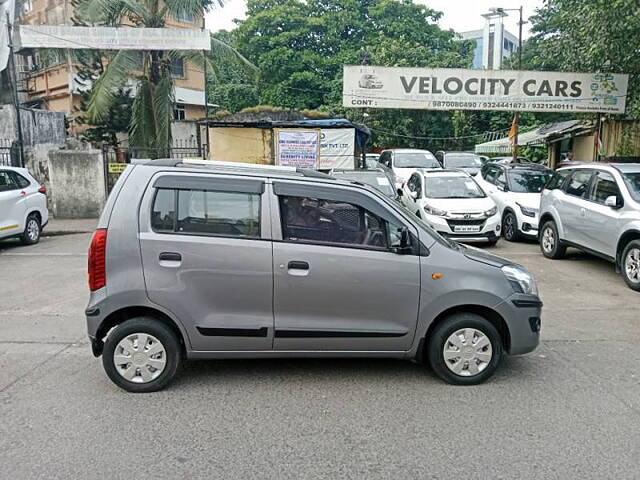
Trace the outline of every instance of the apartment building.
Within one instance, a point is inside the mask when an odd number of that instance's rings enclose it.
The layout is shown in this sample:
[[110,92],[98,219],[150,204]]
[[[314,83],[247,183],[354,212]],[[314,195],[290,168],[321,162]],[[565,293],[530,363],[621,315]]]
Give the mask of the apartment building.
[[[71,121],[81,113],[81,92],[84,87],[78,76],[78,65],[72,60],[72,56],[67,52],[58,50],[46,50],[33,53],[25,57],[20,69],[23,80],[22,85],[23,94],[21,99],[26,105],[67,114],[70,126],[70,133],[77,133],[82,127]],[[175,80],[175,97],[176,101],[174,116],[176,120],[195,120],[205,117],[205,77],[200,68],[178,59],[172,63],[172,70]],[[19,23],[26,25],[72,25],[73,0],[23,0]],[[167,18],[166,28],[201,28],[203,23],[202,16],[193,16],[185,15],[178,18]]]

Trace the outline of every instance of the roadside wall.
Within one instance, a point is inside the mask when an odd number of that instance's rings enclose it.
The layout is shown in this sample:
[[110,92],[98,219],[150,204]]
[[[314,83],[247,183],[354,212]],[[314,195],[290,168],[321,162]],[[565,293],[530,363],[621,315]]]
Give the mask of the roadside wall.
[[248,128],[218,127],[212,127],[210,130],[210,137],[211,147],[209,155],[209,160],[246,163],[269,164],[273,164],[274,160],[273,144],[272,133],[272,129]]
[[[65,121],[65,117],[64,113],[33,109],[21,108],[21,118],[23,134],[24,147],[43,145],[64,145],[66,137]],[[15,110],[12,105],[2,105],[0,108],[0,138],[12,141],[17,141],[17,137]]]
[[58,218],[94,218],[99,216],[106,198],[102,154],[100,150],[50,150],[48,154],[48,166],[51,194],[52,214]]

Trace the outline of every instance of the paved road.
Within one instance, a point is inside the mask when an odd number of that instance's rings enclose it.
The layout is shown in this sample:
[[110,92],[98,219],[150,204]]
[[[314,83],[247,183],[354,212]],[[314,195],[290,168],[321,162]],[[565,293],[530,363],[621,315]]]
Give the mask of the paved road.
[[464,388],[445,385],[420,366],[406,362],[383,360],[282,360],[191,362],[170,389],[153,394],[131,395],[116,388],[104,375],[100,361],[93,358],[85,338],[84,316],[87,234],[46,238],[36,247],[19,247],[0,242],[0,479],[185,478],[291,479],[310,478],[459,478],[472,479],[637,478],[640,453],[640,295],[630,291],[607,263],[577,252],[561,262],[542,259],[535,244],[502,244],[492,250],[527,266],[537,275],[545,304],[542,346],[529,356],[507,358],[498,374],[483,386]]

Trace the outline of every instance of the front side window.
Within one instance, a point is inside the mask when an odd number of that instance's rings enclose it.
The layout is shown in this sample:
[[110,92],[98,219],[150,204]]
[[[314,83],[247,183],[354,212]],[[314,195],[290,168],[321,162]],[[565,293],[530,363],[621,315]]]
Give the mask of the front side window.
[[391,168],[391,153],[389,152],[383,152],[380,158],[380,163],[390,168]]
[[591,178],[592,172],[587,170],[579,170],[575,171],[569,180],[566,189],[566,193],[573,196],[582,197],[586,195],[589,182]]
[[551,171],[527,171],[511,170],[509,173],[509,180],[510,188],[513,192],[520,193],[540,193],[551,177]]
[[503,189],[506,187],[506,178],[505,173],[503,170],[499,170],[497,173],[493,182],[495,185]]
[[631,172],[629,173],[624,173],[623,178],[631,195],[636,202],[640,202],[640,172]]
[[200,190],[190,190],[158,189],[153,205],[151,221],[153,229],[158,232],[213,236],[219,236],[245,238],[260,238],[260,195],[252,193]]
[[460,199],[467,198],[484,198],[485,194],[476,182],[471,177],[453,176],[427,176],[425,179],[425,196],[429,198],[437,198],[441,199],[448,198],[456,198]]
[[430,152],[425,152],[423,153],[396,153],[394,160],[394,167],[401,168],[440,168],[441,166],[435,157]]
[[394,240],[389,238],[391,233],[396,232],[397,228],[389,228],[386,221],[360,206],[345,202],[305,197],[279,196],[283,240],[294,242],[323,244],[333,246],[342,246],[379,249],[387,249],[393,244]]
[[612,175],[606,172],[597,172],[595,175],[589,199],[601,204],[605,204],[606,199],[611,196],[614,196],[620,199],[620,192],[616,182]]
[[494,167],[489,165],[485,165],[482,170],[481,173],[482,177],[488,182],[493,184],[495,181],[496,174],[498,173],[498,169]]

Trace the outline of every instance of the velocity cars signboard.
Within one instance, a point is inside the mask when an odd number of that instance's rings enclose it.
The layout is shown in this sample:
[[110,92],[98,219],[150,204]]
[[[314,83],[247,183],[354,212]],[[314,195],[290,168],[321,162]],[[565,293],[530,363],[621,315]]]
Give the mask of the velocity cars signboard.
[[569,112],[590,112],[625,113],[628,78],[627,74],[546,72],[526,71],[454,69],[407,68],[365,66],[344,66],[343,103],[345,107],[451,110],[483,110]]

